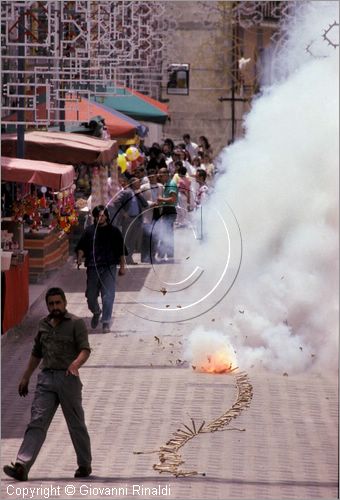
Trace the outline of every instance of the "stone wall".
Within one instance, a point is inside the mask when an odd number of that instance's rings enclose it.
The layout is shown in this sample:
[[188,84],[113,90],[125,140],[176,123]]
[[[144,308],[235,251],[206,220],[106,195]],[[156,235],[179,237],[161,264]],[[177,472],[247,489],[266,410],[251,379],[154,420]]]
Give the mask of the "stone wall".
[[[211,143],[216,154],[227,143],[228,113],[225,105],[217,100],[227,91],[228,85],[226,71],[227,62],[223,42],[223,27],[220,22],[220,13],[218,9],[210,11],[208,20],[208,12],[201,2],[189,1],[167,2],[167,7],[170,16],[177,24],[169,48],[168,63],[186,63],[190,65],[189,95],[167,95],[166,89],[163,89],[163,98],[168,98],[171,116],[171,120],[164,128],[164,136],[172,137],[177,142],[181,141],[183,133],[189,133],[193,141],[197,142],[200,135],[205,135]],[[204,2],[214,4],[214,8],[218,2]]]
[[[242,28],[235,39],[230,13],[233,2],[223,1],[170,1],[166,3],[167,19],[175,26],[173,30],[168,48],[167,60],[164,64],[164,77],[162,89],[162,99],[168,99],[171,119],[163,128],[163,137],[170,137],[179,143],[184,133],[189,133],[193,141],[197,142],[200,135],[206,136],[212,145],[215,157],[232,139],[232,105],[230,100],[219,101],[220,97],[230,99],[232,83],[232,56],[233,44],[237,44],[237,57],[251,55],[252,61],[246,69],[246,75],[255,73],[254,58],[256,50],[269,43],[270,38],[262,28],[255,28],[246,34]],[[167,65],[172,63],[190,64],[189,95],[168,95],[166,90],[167,76]],[[235,129],[235,139],[243,135],[243,116],[250,110],[250,101],[244,102],[239,101],[234,103]],[[243,88],[238,88],[235,97],[241,98],[246,97],[255,90],[247,84],[246,95]],[[244,84],[249,83],[245,77]]]

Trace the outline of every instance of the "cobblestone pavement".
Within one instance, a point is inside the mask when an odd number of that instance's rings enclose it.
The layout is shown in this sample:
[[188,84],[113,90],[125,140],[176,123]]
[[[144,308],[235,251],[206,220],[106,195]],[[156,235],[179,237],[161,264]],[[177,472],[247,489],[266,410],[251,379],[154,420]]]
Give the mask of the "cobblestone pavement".
[[[253,398],[249,408],[243,411],[224,431],[197,435],[179,450],[182,459],[181,470],[199,472],[195,476],[175,477],[170,473],[159,474],[152,466],[161,460],[157,452],[180,426],[190,425],[191,421],[208,423],[226,412],[236,400],[236,375],[212,375],[196,373],[186,361],[183,352],[184,338],[198,325],[221,327],[223,316],[223,302],[205,315],[186,321],[183,311],[169,312],[172,322],[147,321],[156,319],[163,313],[147,307],[163,309],[185,307],[186,293],[173,299],[159,288],[158,280],[161,276],[168,285],[179,273],[177,263],[159,265],[156,270],[147,265],[131,266],[127,275],[119,279],[112,332],[105,335],[98,329],[89,333],[93,353],[81,370],[85,412],[93,449],[93,475],[85,480],[75,480],[73,476],[76,465],[74,452],[61,411],[57,411],[40,454],[26,483],[13,482],[2,471],[1,498],[170,498],[174,500],[197,499],[338,499],[338,376],[326,373],[286,376],[255,370],[247,371],[253,390]],[[28,359],[38,319],[47,312],[42,297],[32,308],[22,324],[2,338],[2,465],[14,460],[29,418],[35,375],[30,383],[31,391],[26,399],[17,396],[17,385]],[[83,317],[89,324],[90,316],[84,295],[85,269],[76,270],[70,260],[56,276],[53,285],[63,287],[67,294],[69,311]]]

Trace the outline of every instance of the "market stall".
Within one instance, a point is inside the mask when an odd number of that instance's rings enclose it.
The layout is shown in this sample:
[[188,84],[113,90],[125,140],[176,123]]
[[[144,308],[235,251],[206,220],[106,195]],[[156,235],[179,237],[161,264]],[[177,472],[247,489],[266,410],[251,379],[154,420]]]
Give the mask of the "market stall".
[[6,331],[20,322],[27,311],[29,300],[28,281],[35,281],[40,277],[45,276],[47,272],[57,268],[68,258],[69,252],[68,238],[64,236],[77,221],[77,215],[74,205],[73,193],[74,187],[74,169],[72,165],[65,165],[14,158],[1,157],[2,207],[1,235],[2,279],[3,288],[2,293],[2,332]]
[[[79,134],[60,132],[53,132],[34,131],[25,133],[25,158],[33,160],[45,160],[53,157],[53,162],[71,164],[75,167],[77,178],[77,188],[84,191],[84,197],[88,197],[91,193],[92,184],[101,186],[95,191],[100,194],[98,199],[98,195],[95,202],[106,204],[110,196],[109,190],[108,192],[109,178],[114,181],[111,184],[117,183],[117,170],[115,162],[118,151],[118,142],[111,140],[106,140]],[[3,134],[1,142],[2,146],[2,152],[5,156],[12,157],[16,156],[16,148],[17,138],[15,134]]]
[[[117,179],[118,171],[116,162],[118,150],[118,142],[111,140],[106,140],[79,134],[60,132],[52,132],[35,131],[25,133],[25,158],[33,160],[45,160],[52,157],[55,163],[67,163],[73,165],[76,173],[76,189],[73,193],[77,203],[77,207],[82,208],[87,205],[87,199],[91,199],[92,206],[99,203],[106,204],[114,194],[118,184]],[[2,152],[7,156],[12,157],[16,155],[16,144],[17,138],[15,134],[2,134]],[[75,245],[83,228],[86,215],[85,212],[79,212],[79,226],[73,226],[70,239],[71,249]]]
[[[61,132],[53,132],[34,131],[25,133],[25,158],[40,161],[45,161],[53,158],[53,162],[75,165],[81,163],[92,164],[109,165],[117,155],[118,147],[116,141],[110,140],[105,140],[84,135]],[[9,157],[15,157],[17,145],[17,134],[3,134],[1,139],[2,155]]]

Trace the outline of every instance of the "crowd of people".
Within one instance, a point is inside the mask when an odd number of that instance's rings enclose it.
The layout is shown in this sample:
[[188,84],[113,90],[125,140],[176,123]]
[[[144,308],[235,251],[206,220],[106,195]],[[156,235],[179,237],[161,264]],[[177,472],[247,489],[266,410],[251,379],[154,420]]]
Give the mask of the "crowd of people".
[[174,228],[181,228],[190,225],[190,212],[198,209],[213,190],[213,182],[216,170],[212,160],[212,149],[207,138],[201,135],[197,144],[193,142],[189,134],[183,134],[183,141],[176,145],[171,139],[165,139],[163,144],[154,143],[149,149],[141,144],[140,149],[143,155],[143,162],[119,174],[118,185],[118,190],[114,193],[108,206],[112,224],[121,229],[128,251],[126,264],[133,264],[138,263],[132,259],[135,252],[141,252],[141,263],[156,263],[172,261],[174,257]]
[[[166,139],[162,145],[154,144],[149,148],[141,147],[143,154],[143,164],[136,165],[131,164],[124,172],[120,172],[117,189],[107,206],[99,205],[93,208],[91,218],[87,221],[85,229],[76,247],[78,268],[84,262],[87,272],[86,296],[89,310],[93,313],[91,325],[95,330],[101,318],[103,333],[109,333],[111,326],[111,317],[115,295],[116,273],[119,265],[119,275],[125,274],[125,265],[134,265],[139,263],[135,255],[140,253],[140,262],[149,264],[174,263],[175,251],[174,229],[192,225],[191,211],[200,210],[212,190],[215,169],[211,160],[212,150],[206,137],[200,137],[199,145],[192,142],[189,134],[184,134],[182,143],[176,146],[171,139]],[[102,309],[98,303],[101,295]]]

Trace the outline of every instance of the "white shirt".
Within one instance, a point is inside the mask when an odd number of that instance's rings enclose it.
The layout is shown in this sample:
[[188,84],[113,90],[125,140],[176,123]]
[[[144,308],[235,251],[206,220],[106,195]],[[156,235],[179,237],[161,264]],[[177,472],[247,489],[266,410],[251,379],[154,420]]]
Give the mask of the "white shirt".
[[192,142],[186,144],[186,149],[190,155],[191,159],[193,159],[196,155],[197,157],[198,149],[198,145],[196,143]]

